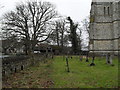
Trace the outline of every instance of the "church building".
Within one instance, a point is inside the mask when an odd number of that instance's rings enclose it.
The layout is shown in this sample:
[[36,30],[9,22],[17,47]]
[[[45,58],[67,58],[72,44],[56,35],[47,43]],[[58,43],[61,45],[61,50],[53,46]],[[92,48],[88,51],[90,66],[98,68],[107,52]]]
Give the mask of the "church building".
[[108,54],[113,55],[118,54],[118,50],[120,47],[120,0],[92,0],[90,15],[90,45],[89,47],[90,53],[103,54]]

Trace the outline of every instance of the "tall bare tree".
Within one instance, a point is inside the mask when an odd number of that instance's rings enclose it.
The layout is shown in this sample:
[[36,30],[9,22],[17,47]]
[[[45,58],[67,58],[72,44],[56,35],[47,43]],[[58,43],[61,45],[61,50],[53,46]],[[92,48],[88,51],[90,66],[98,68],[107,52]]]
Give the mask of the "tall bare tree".
[[62,47],[63,48],[66,44],[68,41],[68,37],[67,30],[66,23],[65,19],[60,19],[54,22],[53,32],[50,37],[49,40],[50,38],[53,42],[54,43],[58,44],[57,45]]
[[89,34],[90,34],[89,29],[89,16],[87,17],[84,19],[83,18],[82,25],[82,30],[83,28],[82,32],[85,33],[86,37],[85,35],[87,42],[88,40],[87,44],[88,44],[87,46],[85,45],[87,48],[88,50],[89,46]]
[[[89,16],[82,21],[83,27],[83,31],[85,32],[86,38],[87,41],[86,41],[84,46],[88,49],[89,49],[89,38],[90,40],[89,35],[90,37],[89,33],[90,35],[89,28]],[[88,51],[86,54],[86,62],[89,62],[88,57]],[[87,44],[87,45],[86,46],[86,44]],[[94,58],[93,57],[93,59],[94,59]]]
[[51,33],[51,30],[53,29],[50,28],[52,20],[57,16],[57,13],[55,9],[54,5],[50,4],[52,3],[46,2],[38,2],[32,1],[34,2],[27,2],[24,4],[22,3],[17,6],[15,10],[10,12],[6,14],[5,14],[3,23],[4,25],[3,30],[8,32],[10,32],[17,35],[19,38],[20,36],[23,41],[24,39],[26,50],[26,54],[27,54],[31,51],[29,50],[34,50],[35,45],[39,42],[43,42],[44,41],[48,38]]

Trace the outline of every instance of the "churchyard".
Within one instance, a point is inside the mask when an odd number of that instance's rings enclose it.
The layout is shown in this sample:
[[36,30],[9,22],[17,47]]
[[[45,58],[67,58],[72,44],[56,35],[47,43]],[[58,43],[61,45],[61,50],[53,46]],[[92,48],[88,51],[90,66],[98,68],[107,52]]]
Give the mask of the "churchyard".
[[0,50],[2,54],[0,57],[2,65],[2,80],[2,88],[62,88],[120,88],[119,73],[119,68],[120,62],[119,64],[120,54],[120,28],[119,30],[120,22],[120,0],[114,0],[111,2],[108,1],[104,2],[99,2],[96,0],[91,0],[91,9],[88,16],[83,19],[78,16],[79,20],[75,20],[72,16],[72,14],[76,14],[80,13],[81,14],[83,10],[79,8],[80,12],[74,13],[73,11],[71,15],[67,14],[65,16],[59,13],[55,5],[50,2],[46,2],[39,0],[41,1],[27,1],[24,3],[19,3],[14,9],[10,11],[5,13],[2,18],[1,33],[3,34],[1,40],[2,44]]
[[52,59],[47,59],[46,62],[43,61],[33,66],[27,68],[17,73],[15,73],[11,75],[5,80],[3,82],[3,88],[118,88],[118,59],[115,57],[113,60],[113,64],[115,65],[106,64],[106,61],[104,57],[97,57],[94,62],[95,64],[95,66],[90,66],[91,60],[93,59],[89,58],[89,62],[86,62],[84,57],[81,62],[78,56],[73,56],[68,58],[69,68],[69,72],[67,72],[66,59],[64,56],[56,56]]

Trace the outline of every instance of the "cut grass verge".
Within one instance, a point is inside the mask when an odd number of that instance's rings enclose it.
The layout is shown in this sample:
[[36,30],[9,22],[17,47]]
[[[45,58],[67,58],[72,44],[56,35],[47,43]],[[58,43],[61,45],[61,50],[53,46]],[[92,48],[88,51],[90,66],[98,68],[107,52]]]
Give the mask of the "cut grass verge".
[[59,56],[54,58],[54,61],[51,66],[52,66],[53,70],[53,74],[52,72],[51,76],[54,82],[55,83],[53,87],[56,88],[114,88],[118,87],[118,62],[116,58],[113,62],[115,66],[113,66],[105,64],[105,60],[104,58],[102,59],[96,58],[95,60],[95,64],[97,65],[90,67],[89,64],[91,63],[91,59],[89,62],[85,62],[85,59],[82,61],[79,60],[79,58],[74,56],[72,59],[69,59],[69,64],[70,70],[69,74],[66,70],[66,64],[65,59],[63,59],[63,58]]

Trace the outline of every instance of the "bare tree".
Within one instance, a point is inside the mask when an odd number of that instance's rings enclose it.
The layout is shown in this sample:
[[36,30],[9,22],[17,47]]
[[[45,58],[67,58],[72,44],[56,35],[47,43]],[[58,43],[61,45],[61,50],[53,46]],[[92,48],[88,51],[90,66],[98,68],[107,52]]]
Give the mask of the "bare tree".
[[88,17],[86,18],[82,21],[82,22],[84,30],[88,32],[89,34],[89,17]]
[[17,37],[13,35],[14,36],[10,36],[9,38],[2,40],[2,52],[5,54],[10,54],[7,52],[12,52],[10,51],[14,52],[14,48],[16,47],[17,41]]
[[[90,35],[89,28],[89,17],[85,18],[82,22],[83,28],[84,33],[85,31],[86,39],[87,39],[84,46],[87,48],[85,49],[89,49],[89,35],[90,37],[89,33]],[[89,62],[88,57],[88,53],[86,53],[86,62]],[[87,45],[86,46],[86,44],[87,44]]]
[[81,43],[83,39],[82,38],[82,34],[83,30],[80,24],[78,24],[78,45],[80,52],[82,48],[82,43]]
[[[65,44],[65,42],[66,44],[68,39],[67,36],[68,36],[67,33],[66,21],[61,19],[62,20],[55,22],[58,24],[59,32],[58,30],[59,36],[59,42],[61,47],[63,48]],[[65,35],[65,33],[66,33],[66,34]]]
[[41,2],[28,2],[24,4],[23,3],[18,5],[15,10],[10,12],[6,14],[5,14],[3,23],[4,25],[3,30],[8,32],[13,32],[11,33],[15,34],[23,40],[24,40],[26,49],[26,54],[27,54],[31,51],[29,50],[34,50],[35,45],[39,42],[43,42],[44,41],[48,38],[51,33],[51,30],[53,29],[50,28],[52,20],[57,16],[57,12],[55,10],[55,6],[48,2],[43,2],[39,1]]
[[53,42],[54,43],[58,44],[57,45],[62,47],[63,48],[66,44],[68,41],[68,37],[67,30],[66,23],[65,19],[60,19],[54,22],[53,32],[50,37],[49,40],[50,38]]
[[86,48],[89,49],[89,35],[90,37],[89,33],[90,35],[89,28],[89,16],[87,17],[84,19],[83,18],[82,25],[82,30],[83,28],[82,33],[85,33],[86,42],[87,46],[85,45]]
[[90,33],[89,28],[90,22],[89,18],[90,20],[89,16],[87,17],[84,19],[83,19],[82,23],[84,31],[86,31],[89,36]]

